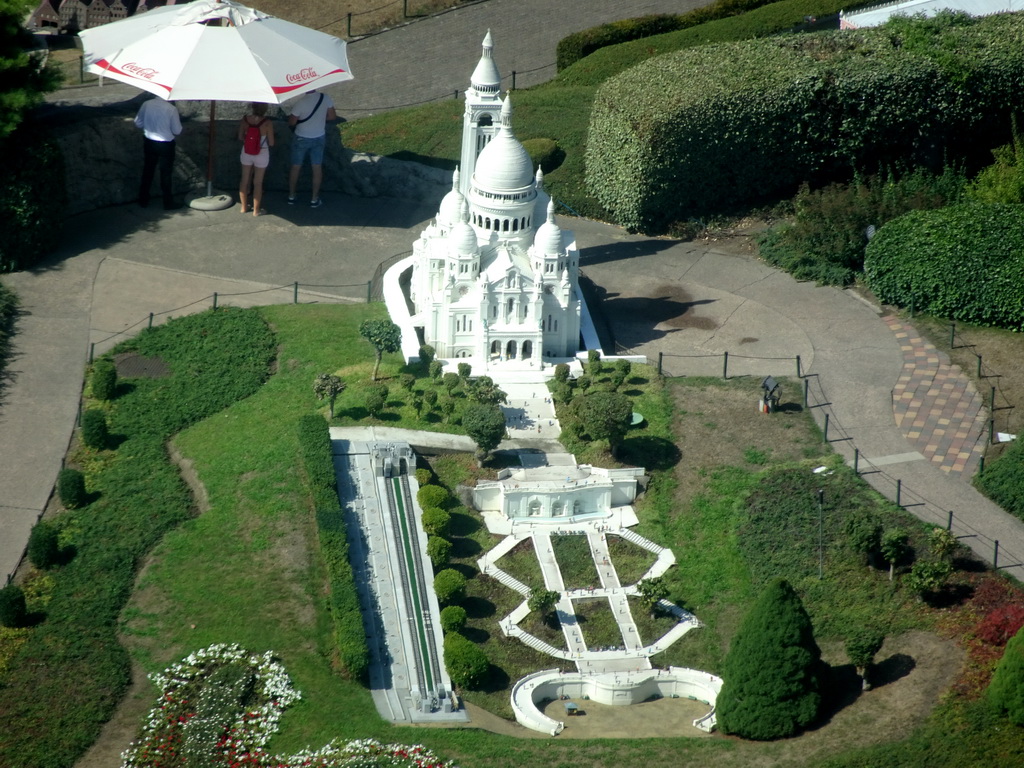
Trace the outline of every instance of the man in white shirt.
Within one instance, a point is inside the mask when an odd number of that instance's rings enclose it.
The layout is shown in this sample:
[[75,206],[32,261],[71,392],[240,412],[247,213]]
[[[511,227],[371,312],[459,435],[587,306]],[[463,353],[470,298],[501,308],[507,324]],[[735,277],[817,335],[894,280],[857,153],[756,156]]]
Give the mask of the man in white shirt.
[[144,102],[135,119],[135,125],[144,132],[144,162],[139,194],[139,205],[145,208],[149,204],[151,188],[156,169],[160,168],[160,182],[164,206],[168,210],[180,208],[181,204],[175,204],[172,195],[172,170],[176,147],[175,139],[182,131],[179,113],[173,104],[157,97]]
[[325,144],[326,121],[334,122],[337,118],[333,101],[329,95],[313,90],[308,92],[292,106],[289,116],[289,125],[294,131],[291,147],[291,165],[289,177],[289,189],[288,204],[296,203],[296,192],[299,175],[307,155],[310,161],[312,174],[312,182],[311,207],[318,208],[323,204],[319,196],[322,179],[322,166]]

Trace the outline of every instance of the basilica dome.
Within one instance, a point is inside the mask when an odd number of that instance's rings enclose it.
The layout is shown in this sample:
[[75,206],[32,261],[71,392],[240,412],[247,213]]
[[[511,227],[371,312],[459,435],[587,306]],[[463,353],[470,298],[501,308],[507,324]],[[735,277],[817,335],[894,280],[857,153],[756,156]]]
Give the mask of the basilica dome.
[[562,253],[562,231],[555,222],[554,207],[553,201],[549,201],[547,209],[547,219],[538,229],[535,236],[534,244],[541,253],[547,255],[554,255]]
[[518,191],[530,186],[534,180],[533,162],[521,143],[516,139],[511,130],[511,104],[507,95],[501,111],[501,126],[497,134],[480,153],[477,159],[473,178],[474,186],[483,191],[500,193]]

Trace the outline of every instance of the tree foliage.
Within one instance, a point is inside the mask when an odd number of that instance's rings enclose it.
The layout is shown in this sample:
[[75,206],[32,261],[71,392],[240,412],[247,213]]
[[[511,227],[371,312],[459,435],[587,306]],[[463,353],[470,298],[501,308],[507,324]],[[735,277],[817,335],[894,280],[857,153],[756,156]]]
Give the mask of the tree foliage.
[[473,380],[468,390],[468,395],[470,399],[478,403],[488,405],[498,405],[507,403],[507,394],[497,386],[491,377],[487,376],[482,376]]
[[387,319],[379,320],[364,320],[359,327],[359,334],[373,346],[375,351],[375,363],[370,380],[376,381],[379,368],[383,354],[397,352],[401,345],[401,330],[399,326]]
[[850,661],[855,667],[862,680],[862,688],[867,691],[870,687],[868,669],[874,662],[875,657],[884,643],[885,635],[881,632],[868,627],[860,626],[846,637],[845,644],[846,653]]
[[527,602],[530,611],[536,612],[542,616],[546,614],[554,608],[560,598],[560,593],[543,587],[535,587],[531,589]]
[[909,535],[905,530],[896,528],[885,531],[882,535],[880,545],[880,550],[884,558],[889,564],[889,580],[893,579],[896,566],[900,565],[910,554]]
[[486,681],[490,665],[488,658],[482,649],[457,632],[449,632],[444,639],[444,661],[450,677],[453,683],[458,686],[471,689],[478,688]]
[[330,419],[334,417],[334,408],[337,397],[343,392],[346,387],[346,383],[339,377],[333,374],[321,373],[316,376],[313,387],[314,394],[319,401],[327,400],[329,404]]
[[987,692],[990,703],[1001,713],[1005,713],[1011,722],[1019,726],[1024,726],[1024,628],[1008,641],[1002,658],[997,665]]
[[504,414],[497,405],[480,403],[472,403],[465,408],[462,418],[462,423],[468,435],[478,447],[479,457],[483,458],[498,446],[504,437],[506,428]]
[[616,456],[618,448],[630,425],[632,414],[632,402],[630,398],[620,393],[603,391],[594,391],[573,399],[569,407],[570,418],[580,432],[595,440],[607,440],[612,454]]
[[668,587],[663,577],[659,576],[642,580],[637,584],[637,588],[640,598],[641,603],[645,609],[653,614],[660,601],[667,598],[669,594]]
[[779,579],[771,583],[745,617],[733,640],[723,664],[724,686],[717,700],[718,725],[724,732],[758,740],[768,740],[791,736],[815,721],[821,704],[821,676],[824,669],[809,617],[800,599],[787,581]]

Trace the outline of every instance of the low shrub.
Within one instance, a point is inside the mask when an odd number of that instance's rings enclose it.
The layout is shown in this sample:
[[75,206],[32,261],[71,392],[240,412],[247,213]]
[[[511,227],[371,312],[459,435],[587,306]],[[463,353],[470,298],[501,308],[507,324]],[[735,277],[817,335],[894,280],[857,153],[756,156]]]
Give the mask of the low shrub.
[[58,495],[63,506],[67,509],[75,509],[86,505],[88,501],[84,475],[81,471],[70,468],[65,468],[60,471],[57,482]]
[[47,569],[60,564],[61,552],[59,541],[59,532],[54,524],[46,520],[40,520],[33,528],[30,534],[27,551],[30,562],[36,567],[42,569]]
[[106,401],[112,400],[116,392],[117,380],[117,374],[116,367],[112,360],[103,357],[94,364],[91,379],[91,392],[93,397],[99,400]]
[[813,280],[821,284],[847,285],[853,282],[863,269],[865,249],[868,243],[868,226],[875,228],[911,210],[936,209],[960,200],[966,179],[960,170],[948,169],[938,175],[920,169],[900,177],[886,175],[857,178],[849,183],[834,183],[813,191],[805,184],[794,199],[795,215],[792,223],[783,224],[762,235],[759,241],[761,258],[787,271],[799,280]]
[[430,469],[420,467],[415,470],[415,476],[417,483],[420,487],[430,484],[433,478],[433,474]]
[[522,143],[530,157],[534,167],[540,167],[543,173],[548,174],[560,166],[566,154],[559,147],[555,140],[547,138],[526,139]]
[[1006,715],[1012,724],[1024,727],[1024,630],[1017,633],[1007,644],[1002,658],[997,665],[987,692],[988,699],[996,710]]
[[17,584],[10,584],[0,590],[0,625],[11,628],[23,627],[27,619],[27,610],[25,596],[23,590]]
[[448,531],[451,519],[450,513],[442,509],[434,507],[425,507],[422,512],[421,521],[424,531],[433,536],[444,536]]
[[85,411],[82,416],[81,427],[81,436],[85,445],[95,450],[104,450],[110,446],[110,435],[106,415],[103,410],[94,408]]

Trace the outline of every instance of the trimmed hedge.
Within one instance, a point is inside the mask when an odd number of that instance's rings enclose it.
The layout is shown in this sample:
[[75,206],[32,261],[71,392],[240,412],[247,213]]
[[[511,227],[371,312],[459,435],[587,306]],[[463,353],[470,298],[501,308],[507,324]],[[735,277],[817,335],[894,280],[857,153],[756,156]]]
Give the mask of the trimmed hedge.
[[894,220],[881,228],[866,249],[865,272],[870,288],[881,301],[944,317],[978,324],[1020,329],[1024,326],[1024,211],[1021,206],[1007,205],[961,204],[932,211],[914,211]]
[[560,40],[556,49],[556,70],[560,72],[595,51],[608,46],[674,31],[682,28],[683,22],[681,16],[666,14],[654,14],[645,16],[621,20],[583,30],[569,35]]
[[85,411],[82,416],[81,425],[81,438],[85,445],[96,450],[103,450],[109,447],[111,441],[105,412],[97,407]]
[[113,361],[106,357],[97,361],[94,366],[91,378],[91,392],[93,397],[99,400],[108,401],[113,399],[116,391],[117,383],[117,374],[116,367]]
[[986,465],[985,471],[975,477],[975,483],[979,489],[1003,509],[1019,519],[1024,520],[1024,440],[1015,440],[998,459]]
[[302,417],[298,425],[300,449],[316,517],[322,558],[327,568],[330,585],[330,609],[340,661],[346,674],[351,678],[365,682],[368,675],[370,660],[354,576],[348,555],[347,531],[338,494],[327,421],[319,414]]
[[[605,82],[595,96],[586,155],[587,186],[618,223],[632,230],[659,231],[699,214],[794,192],[801,182],[847,176],[852,168],[867,171],[899,165],[941,166],[946,154],[976,147],[982,127],[990,131],[1009,127],[1008,112],[1024,74],[1024,51],[1018,41],[1024,30],[1024,15],[1008,14],[961,22],[945,18],[904,24],[901,35],[887,28],[790,36],[689,49],[654,58]],[[937,30],[941,55],[927,46],[903,45],[907,29]]]

